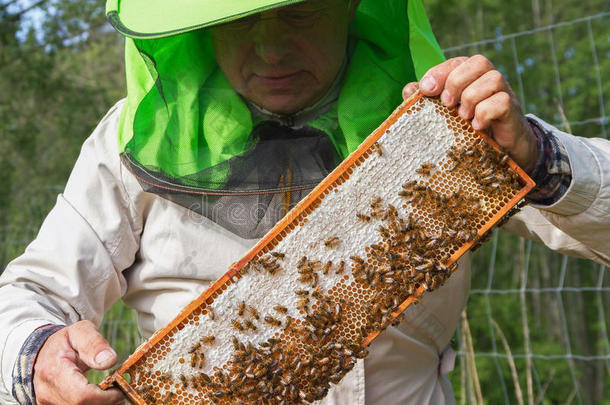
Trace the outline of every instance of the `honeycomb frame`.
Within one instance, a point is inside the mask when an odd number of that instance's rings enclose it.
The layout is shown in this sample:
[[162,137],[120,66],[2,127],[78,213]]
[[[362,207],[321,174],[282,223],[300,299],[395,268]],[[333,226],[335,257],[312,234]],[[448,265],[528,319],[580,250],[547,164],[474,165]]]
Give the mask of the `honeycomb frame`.
[[[182,373],[179,378],[151,368],[166,358],[182,329],[198,327],[204,316],[214,319],[214,303],[232,295],[243,277],[271,277],[276,271],[283,272],[284,256],[282,241],[312,220],[319,223],[321,219],[315,213],[327,197],[342,192],[341,188],[360,172],[367,173],[367,160],[395,158],[390,163],[400,171],[407,163],[396,157],[389,141],[401,135],[400,120],[426,109],[446,124],[449,135],[437,142],[436,134],[425,134],[427,123],[416,117],[413,125],[423,125],[418,135],[428,140],[413,139],[413,146],[423,149],[409,152],[414,158],[436,148],[436,160],[409,166],[412,172],[407,179],[389,178],[397,204],[388,204],[380,198],[359,201],[358,222],[371,233],[368,223],[375,223],[381,239],[369,239],[360,255],[353,255],[340,262],[309,260],[306,256],[286,267],[295,268],[301,284],[309,286],[306,304],[282,318],[278,313],[287,314],[289,310],[278,303],[274,315],[244,317],[246,304],[235,303],[233,324],[238,324],[234,333],[244,335],[249,324],[254,325],[251,334],[260,334],[281,324],[284,332],[271,332],[263,342],[274,342],[280,338],[296,343],[276,350],[270,344],[255,347],[248,341],[248,349],[255,354],[257,349],[283,359],[284,351],[302,356],[309,350],[325,347],[326,352],[337,352],[336,347],[343,346],[341,353],[350,353],[350,359],[333,360],[341,371],[325,377],[324,390],[315,392],[303,382],[293,390],[301,395],[297,402],[307,403],[322,398],[328,390],[329,381],[335,384],[353,367],[354,359],[366,356],[365,348],[389,325],[400,320],[400,316],[406,308],[420,300],[425,291],[440,287],[457,267],[455,263],[466,251],[475,249],[489,236],[493,226],[500,226],[517,211],[525,196],[536,185],[517,164],[501,152],[497,144],[484,133],[476,131],[452,109],[443,106],[438,99],[425,97],[418,92],[406,101],[322,182],[281,220],[241,259],[199,297],[185,307],[171,323],[158,331],[115,371],[100,383],[101,388],[119,387],[134,404],[235,403],[232,398],[218,387],[223,385],[223,371],[235,366],[235,357],[212,368],[216,373],[204,374],[211,382],[188,380]],[[309,250],[331,250],[344,241],[332,236],[320,241],[311,231],[300,238],[308,242],[297,257]],[[433,252],[424,258],[414,257],[410,249],[395,247],[406,241],[397,237],[408,230],[416,235],[421,234],[422,251]],[[205,359],[201,341],[215,344],[211,336],[197,341],[197,350],[181,348],[180,367],[188,367],[185,358],[190,358],[190,368],[197,369],[196,363]],[[396,286],[400,281],[386,259],[387,254],[400,262],[409,272],[409,290]],[[280,399],[263,398],[255,392],[252,400],[240,393],[241,402],[283,403]],[[445,236],[447,217],[464,227]],[[335,275],[334,284],[326,284],[320,289],[318,281],[330,272]],[[270,379],[269,385],[283,383],[285,392],[287,375],[285,370],[282,379]],[[234,353],[247,347],[234,338]],[[321,314],[337,322],[326,320],[322,325],[314,324]],[[362,297],[357,305],[344,299],[348,296]],[[382,309],[371,310],[377,301],[388,302]],[[315,359],[318,368],[329,357]],[[270,387],[260,386],[261,390],[275,391]],[[404,230],[396,231],[398,223]],[[284,325],[292,322],[291,330]]]

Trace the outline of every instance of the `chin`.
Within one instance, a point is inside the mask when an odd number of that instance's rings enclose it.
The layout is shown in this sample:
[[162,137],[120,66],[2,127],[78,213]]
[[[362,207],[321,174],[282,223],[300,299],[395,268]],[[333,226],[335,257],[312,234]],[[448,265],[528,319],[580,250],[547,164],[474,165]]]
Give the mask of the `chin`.
[[258,105],[267,110],[276,114],[287,115],[293,114],[299,111],[304,109],[309,106],[314,104],[315,102],[310,103],[305,100],[299,99],[295,99],[295,97],[286,96],[276,97],[278,96],[260,100],[259,102],[253,101]]

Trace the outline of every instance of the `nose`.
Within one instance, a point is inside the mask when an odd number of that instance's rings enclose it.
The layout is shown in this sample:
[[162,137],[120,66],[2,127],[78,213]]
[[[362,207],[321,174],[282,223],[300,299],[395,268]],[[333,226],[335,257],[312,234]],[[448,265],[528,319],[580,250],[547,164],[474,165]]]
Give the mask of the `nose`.
[[279,18],[263,18],[256,23],[251,32],[256,54],[261,60],[270,65],[277,65],[286,57],[290,50],[290,28],[285,26]]

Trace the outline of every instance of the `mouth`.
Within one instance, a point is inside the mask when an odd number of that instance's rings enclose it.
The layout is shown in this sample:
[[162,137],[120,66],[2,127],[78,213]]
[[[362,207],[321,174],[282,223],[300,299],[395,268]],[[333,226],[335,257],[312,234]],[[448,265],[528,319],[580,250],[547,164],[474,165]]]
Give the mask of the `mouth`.
[[265,87],[278,90],[281,89],[286,89],[292,87],[296,83],[302,73],[300,71],[295,73],[285,74],[280,74],[262,75],[254,74],[254,79]]

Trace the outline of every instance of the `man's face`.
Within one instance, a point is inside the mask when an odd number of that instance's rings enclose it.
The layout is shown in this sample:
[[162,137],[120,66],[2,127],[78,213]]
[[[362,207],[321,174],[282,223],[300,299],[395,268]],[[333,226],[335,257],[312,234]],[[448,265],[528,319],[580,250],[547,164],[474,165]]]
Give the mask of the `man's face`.
[[235,90],[247,99],[268,110],[280,114],[291,114],[314,104],[327,92],[339,72],[345,56],[349,23],[355,10],[346,0],[309,0],[304,2],[264,12],[210,29],[217,62]]

